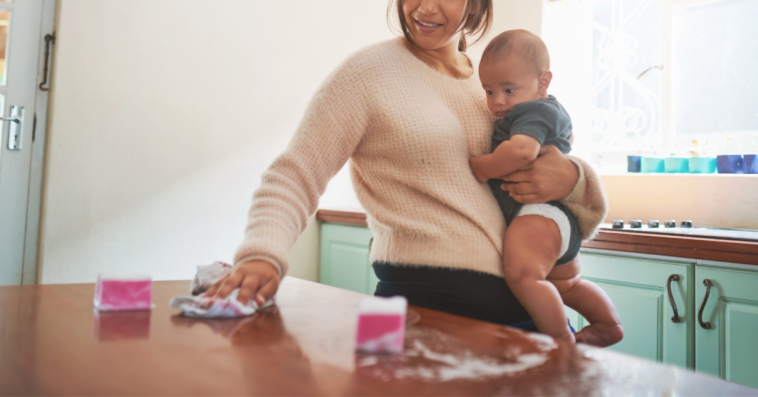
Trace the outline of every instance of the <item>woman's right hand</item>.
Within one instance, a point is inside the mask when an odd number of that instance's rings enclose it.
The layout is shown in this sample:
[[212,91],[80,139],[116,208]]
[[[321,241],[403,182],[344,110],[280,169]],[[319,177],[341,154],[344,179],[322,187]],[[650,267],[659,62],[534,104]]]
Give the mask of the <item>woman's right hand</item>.
[[502,178],[506,183],[501,186],[502,190],[509,191],[512,198],[518,202],[524,204],[544,203],[561,200],[570,194],[578,181],[579,173],[577,166],[564,155],[553,145],[544,145],[539,153],[539,157],[524,167]]
[[233,271],[213,285],[204,295],[205,297],[222,299],[227,297],[233,290],[239,288],[238,299],[241,303],[246,304],[251,298],[255,297],[255,301],[260,307],[277,292],[280,281],[278,270],[271,264],[265,261],[255,260],[236,265]]

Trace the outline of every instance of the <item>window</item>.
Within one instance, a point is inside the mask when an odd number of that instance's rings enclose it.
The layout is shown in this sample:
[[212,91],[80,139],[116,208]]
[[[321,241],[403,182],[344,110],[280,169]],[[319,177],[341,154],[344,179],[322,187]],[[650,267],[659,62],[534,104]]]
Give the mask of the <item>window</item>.
[[626,155],[638,153],[653,155],[686,154],[692,147],[692,141],[708,142],[709,155],[732,153],[758,153],[758,68],[758,0],[556,0],[548,3],[542,35],[550,49],[554,78],[551,90],[571,113],[575,132],[575,153],[591,162],[603,173],[620,173],[626,170]]

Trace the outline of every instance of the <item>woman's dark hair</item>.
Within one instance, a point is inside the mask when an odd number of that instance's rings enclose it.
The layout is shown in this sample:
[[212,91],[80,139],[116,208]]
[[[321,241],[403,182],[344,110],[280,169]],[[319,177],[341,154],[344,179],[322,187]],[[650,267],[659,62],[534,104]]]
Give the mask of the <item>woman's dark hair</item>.
[[[462,33],[458,46],[458,51],[466,51],[467,47],[466,36],[471,36],[478,35],[473,43],[475,43],[485,35],[489,30],[491,26],[493,17],[493,11],[492,0],[467,0],[467,9],[466,16],[463,20],[458,28]],[[389,0],[387,12],[388,23],[391,20],[394,8],[402,32],[406,39],[413,43],[409,28],[402,9],[403,0]]]

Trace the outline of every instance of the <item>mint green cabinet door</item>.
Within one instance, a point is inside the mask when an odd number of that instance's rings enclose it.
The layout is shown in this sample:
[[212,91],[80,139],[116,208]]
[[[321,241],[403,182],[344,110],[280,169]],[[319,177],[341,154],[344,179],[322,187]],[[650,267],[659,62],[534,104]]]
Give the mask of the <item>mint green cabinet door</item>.
[[[669,262],[595,253],[581,253],[582,277],[596,283],[609,295],[617,309],[624,329],[625,335],[623,340],[609,349],[666,363],[692,368],[694,367],[694,299],[691,286],[694,273],[694,264]],[[680,319],[676,322],[671,321],[674,313],[668,298],[667,282],[670,275],[678,275],[680,280],[671,282],[671,290]],[[578,317],[577,330],[586,325],[584,318]]]
[[710,292],[703,310],[702,321],[710,324],[710,329],[703,328],[700,324],[696,324],[696,370],[712,374],[727,380],[753,387],[758,387],[758,326],[758,272],[702,267],[698,266],[696,270],[696,297],[698,306],[702,301],[707,289],[702,280],[709,280],[711,284]]
[[353,291],[368,294],[373,294],[375,287],[375,276],[369,262],[369,243],[371,239],[371,232],[364,227],[325,223],[321,225],[320,246],[319,282],[329,285]]

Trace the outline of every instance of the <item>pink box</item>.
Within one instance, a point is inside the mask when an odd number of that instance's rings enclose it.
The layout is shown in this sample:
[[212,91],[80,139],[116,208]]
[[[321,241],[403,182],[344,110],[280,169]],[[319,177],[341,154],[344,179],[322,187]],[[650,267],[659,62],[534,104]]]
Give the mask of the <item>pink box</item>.
[[407,301],[405,297],[377,298],[363,298],[360,305],[356,341],[356,350],[368,352],[378,352],[401,353],[404,345],[405,323],[407,308]]
[[152,284],[151,277],[147,275],[111,276],[99,275],[97,280],[94,301],[95,310],[104,311],[131,310],[149,310],[152,306],[151,300]]

